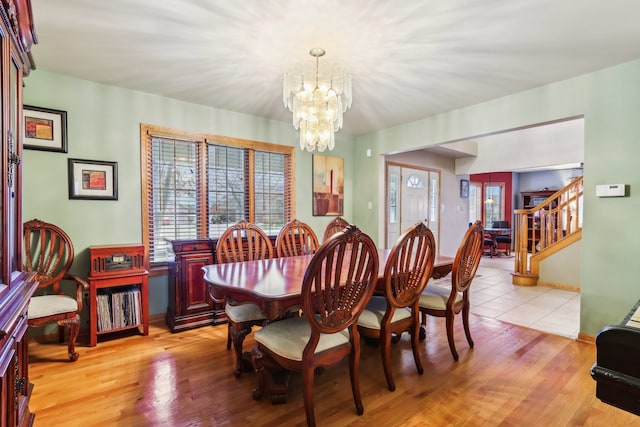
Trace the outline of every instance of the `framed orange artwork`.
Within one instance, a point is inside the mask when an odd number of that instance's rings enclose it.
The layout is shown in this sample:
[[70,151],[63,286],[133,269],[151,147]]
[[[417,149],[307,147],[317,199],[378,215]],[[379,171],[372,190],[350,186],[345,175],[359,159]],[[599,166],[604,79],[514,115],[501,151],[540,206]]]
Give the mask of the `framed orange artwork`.
[[67,153],[67,115],[66,111],[57,110],[46,108],[25,105],[23,108],[24,137],[23,147],[27,149],[58,152]]
[[344,158],[313,154],[313,216],[339,216],[344,214]]
[[69,195],[69,199],[87,199],[110,200],[117,200],[118,196],[117,189],[117,162],[74,159],[69,158],[68,163]]

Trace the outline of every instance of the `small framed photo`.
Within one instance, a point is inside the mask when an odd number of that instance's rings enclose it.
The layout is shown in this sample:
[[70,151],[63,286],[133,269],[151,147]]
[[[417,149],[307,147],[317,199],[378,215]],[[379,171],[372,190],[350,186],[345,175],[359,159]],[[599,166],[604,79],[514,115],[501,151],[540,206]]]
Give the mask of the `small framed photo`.
[[460,182],[460,197],[463,198],[468,198],[469,196],[469,180],[463,179]]
[[39,107],[23,105],[24,139],[23,147],[27,149],[67,153],[67,115],[66,111],[57,110]]
[[69,199],[118,200],[117,183],[117,162],[74,159],[68,158]]

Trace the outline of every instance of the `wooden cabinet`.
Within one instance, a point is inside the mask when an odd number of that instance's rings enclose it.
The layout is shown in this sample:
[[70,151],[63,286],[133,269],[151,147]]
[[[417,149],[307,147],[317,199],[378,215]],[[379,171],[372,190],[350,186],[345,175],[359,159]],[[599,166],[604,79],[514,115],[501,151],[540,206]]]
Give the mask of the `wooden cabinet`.
[[207,239],[197,239],[193,240],[172,240],[172,248],[175,258],[175,262],[170,262],[168,275],[169,283],[168,309],[166,315],[166,322],[172,332],[176,332],[203,326],[226,322],[223,305],[214,303],[208,293],[201,268],[214,263],[215,255],[215,241]]
[[145,268],[144,245],[119,245],[117,246],[93,246],[89,248],[90,260],[90,268],[88,279],[90,288],[89,295],[90,327],[90,346],[96,346],[98,335],[107,334],[125,330],[142,328],[142,335],[148,335],[149,327],[148,304],[148,272]]
[[[539,191],[521,192],[523,210],[524,209],[529,209],[534,208],[556,192],[556,190],[543,190]],[[536,244],[540,238],[540,212],[536,212],[527,216],[527,236],[528,242],[527,246],[529,251],[531,251],[532,247]],[[551,206],[555,206],[557,202],[553,201]]]
[[0,426],[32,425],[34,418],[28,407],[32,386],[29,381],[28,362],[27,314],[29,301],[37,286],[33,279],[34,274],[21,272],[22,258],[22,170],[21,163],[23,139],[22,118],[22,98],[23,78],[28,75],[33,66],[30,50],[36,39],[32,21],[31,5],[29,0],[3,0],[0,10],[0,70],[2,83],[0,87],[0,162],[1,166],[0,205],[0,386]]
[[[172,332],[176,332],[208,325],[223,323],[227,321],[223,303],[215,303],[209,295],[206,283],[203,278],[202,266],[216,263],[216,249],[217,239],[193,239],[191,240],[173,240],[171,245],[175,260],[169,263],[168,279],[169,283],[168,308],[165,319],[167,324]],[[275,245],[275,236],[270,236],[271,244]]]

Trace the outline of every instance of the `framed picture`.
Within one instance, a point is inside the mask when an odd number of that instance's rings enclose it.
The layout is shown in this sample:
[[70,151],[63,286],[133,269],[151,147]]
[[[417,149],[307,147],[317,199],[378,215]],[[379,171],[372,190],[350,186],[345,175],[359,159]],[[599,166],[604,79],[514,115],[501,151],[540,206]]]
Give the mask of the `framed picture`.
[[460,182],[460,197],[463,198],[468,198],[469,196],[469,180],[463,179]]
[[24,148],[28,149],[67,153],[67,126],[66,111],[24,105],[23,110],[24,134]]
[[344,173],[343,169],[344,163],[344,158],[313,154],[313,216],[339,216],[344,214]]
[[68,158],[69,199],[83,199],[114,200],[118,200],[117,187],[117,162],[115,162],[74,159]]

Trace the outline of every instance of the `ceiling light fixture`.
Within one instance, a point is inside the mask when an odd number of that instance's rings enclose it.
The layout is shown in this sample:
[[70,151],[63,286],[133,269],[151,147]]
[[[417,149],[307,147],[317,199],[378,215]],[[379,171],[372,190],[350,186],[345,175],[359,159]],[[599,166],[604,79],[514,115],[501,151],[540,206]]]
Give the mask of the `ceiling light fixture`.
[[325,54],[325,50],[321,48],[312,48],[309,53],[316,61],[309,61],[303,66],[299,64],[294,65],[291,70],[284,75],[283,90],[283,103],[293,114],[293,127],[300,132],[300,148],[311,152],[316,149],[321,152],[327,149],[333,150],[335,143],[334,133],[342,128],[343,122],[343,113],[352,106],[352,97],[351,75],[342,66],[335,64],[319,64],[319,58]]
[[493,204],[494,202],[493,198],[492,197],[487,190],[487,187],[491,186],[492,182],[491,177],[492,179],[492,175],[493,174],[489,173],[489,181],[485,183],[484,188],[485,188],[486,198],[484,201],[485,204]]

